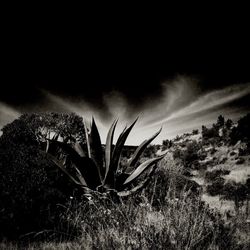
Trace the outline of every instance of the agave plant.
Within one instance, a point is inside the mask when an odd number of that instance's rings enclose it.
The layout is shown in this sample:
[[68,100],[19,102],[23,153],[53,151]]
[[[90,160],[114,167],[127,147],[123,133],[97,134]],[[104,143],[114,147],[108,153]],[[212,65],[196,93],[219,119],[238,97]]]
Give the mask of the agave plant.
[[113,146],[113,139],[115,130],[118,120],[114,121],[107,134],[105,150],[103,150],[98,130],[94,118],[92,118],[92,122],[91,129],[88,131],[85,125],[85,131],[87,147],[87,153],[78,142],[65,143],[57,140],[59,136],[54,136],[53,140],[47,140],[46,152],[52,161],[77,185],[81,187],[86,197],[96,192],[106,194],[112,192],[119,196],[127,196],[143,188],[149,180],[156,168],[158,161],[164,157],[162,156],[147,160],[138,166],[138,162],[140,157],[146,148],[158,135],[161,131],[161,129],[150,138],[140,144],[133,155],[128,161],[125,167],[121,168],[120,163],[121,154],[126,140],[130,132],[136,123],[137,119],[128,127],[125,128],[118,138],[116,144]]

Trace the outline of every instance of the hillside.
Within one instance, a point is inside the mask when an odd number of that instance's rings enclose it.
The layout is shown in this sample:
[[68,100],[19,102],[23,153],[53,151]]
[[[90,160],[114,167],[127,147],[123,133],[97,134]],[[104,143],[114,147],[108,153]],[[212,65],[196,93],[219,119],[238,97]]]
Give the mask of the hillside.
[[[250,243],[249,199],[250,183],[250,128],[250,114],[235,123],[220,116],[210,129],[202,125],[201,131],[195,130],[177,137],[172,140],[165,140],[162,145],[150,145],[151,141],[158,135],[160,131],[144,142],[138,148],[125,146],[121,140],[128,132],[122,133],[110,157],[112,146],[111,141],[104,146],[98,138],[98,130],[93,121],[90,134],[82,132],[85,127],[81,118],[75,115],[44,114],[44,120],[35,114],[21,117],[4,128],[0,141],[0,170],[3,177],[1,184],[0,222],[4,229],[0,231],[0,249],[193,249],[249,249]],[[105,178],[100,183],[100,177],[105,177],[103,173],[97,171],[95,159],[101,160],[101,167],[109,166],[108,172],[113,173],[112,178]],[[50,132],[59,131],[66,141],[60,141],[53,135],[53,139],[47,139],[45,152],[44,134],[40,131]],[[106,164],[109,159],[116,160],[115,164]],[[102,156],[105,152],[105,164]],[[98,147],[94,147],[95,142]]]
[[157,154],[165,154],[174,159],[175,163],[183,166],[184,170],[184,175],[196,182],[202,187],[202,199],[210,205],[210,207],[219,209],[223,213],[230,211],[230,214],[235,214],[236,209],[247,209],[247,215],[250,212],[248,204],[250,192],[250,165],[249,138],[245,131],[238,131],[245,127],[249,127],[249,121],[244,117],[237,123],[232,123],[229,119],[226,123],[222,115],[214,125],[210,129],[203,126],[201,131],[198,130],[178,136],[171,141],[167,140],[163,142],[162,150]]

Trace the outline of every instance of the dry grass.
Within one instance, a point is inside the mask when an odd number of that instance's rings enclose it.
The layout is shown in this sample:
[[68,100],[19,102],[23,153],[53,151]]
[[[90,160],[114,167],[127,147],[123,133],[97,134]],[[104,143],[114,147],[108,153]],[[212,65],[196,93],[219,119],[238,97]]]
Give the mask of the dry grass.
[[[188,250],[211,249],[248,249],[250,242],[248,235],[249,225],[245,220],[243,215],[230,221],[225,222],[220,214],[216,210],[212,210],[201,200],[201,196],[193,194],[186,184],[180,191],[178,180],[183,170],[182,166],[174,164],[170,156],[161,162],[158,174],[161,174],[162,179],[157,174],[149,187],[140,194],[114,203],[111,199],[107,199],[99,198],[90,203],[80,203],[72,201],[66,209],[61,219],[68,222],[68,228],[60,228],[66,236],[63,241],[56,242],[48,238],[42,243],[37,242],[28,244],[24,247],[13,243],[0,243],[0,249],[7,249],[101,249],[183,249]],[[160,193],[164,195],[164,199],[159,199]],[[168,165],[165,164],[167,160]],[[161,189],[162,193],[158,190]]]

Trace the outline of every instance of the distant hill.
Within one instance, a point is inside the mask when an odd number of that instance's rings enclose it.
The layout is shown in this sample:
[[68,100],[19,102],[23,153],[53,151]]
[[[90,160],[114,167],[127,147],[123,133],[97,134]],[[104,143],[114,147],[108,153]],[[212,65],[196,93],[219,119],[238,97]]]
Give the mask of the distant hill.
[[161,149],[156,154],[166,154],[174,159],[175,163],[183,166],[183,174],[190,179],[195,181],[202,186],[204,200],[214,207],[226,210],[227,209],[234,211],[234,208],[238,209],[247,204],[249,210],[248,204],[250,197],[250,138],[249,134],[250,128],[250,113],[237,122],[233,123],[230,119],[225,120],[223,116],[219,116],[216,122],[209,128],[202,126],[201,131],[195,130],[191,133],[187,133],[170,140],[164,140]]

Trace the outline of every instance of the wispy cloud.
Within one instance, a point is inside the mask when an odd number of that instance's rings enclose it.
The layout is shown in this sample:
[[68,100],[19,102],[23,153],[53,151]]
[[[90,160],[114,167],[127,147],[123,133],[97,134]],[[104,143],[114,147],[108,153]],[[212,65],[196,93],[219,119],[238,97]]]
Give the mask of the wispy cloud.
[[[152,110],[151,123],[145,125],[141,130],[147,131],[151,131],[162,125],[163,127],[163,131],[156,141],[158,142],[166,138],[170,138],[182,133],[191,131],[193,129],[199,128],[203,125],[211,125],[217,118],[221,114],[228,118],[237,119],[245,113],[250,111],[250,107],[242,107],[230,106],[228,105],[246,96],[250,95],[250,84],[242,84],[230,86],[219,90],[215,90],[208,93],[201,94],[197,96],[196,93],[189,93],[188,97],[185,93],[187,87],[185,83],[179,81],[179,93],[171,93],[173,99],[179,99],[180,93],[184,94],[180,97],[185,99],[182,105],[178,105],[176,109],[174,106],[174,101],[172,108],[167,107],[169,111],[167,114],[165,108],[166,102],[163,101],[160,105],[163,109],[157,108],[156,110]],[[157,117],[153,114],[157,112]]]
[[120,132],[127,122],[131,122],[137,115],[141,115],[138,122],[127,141],[128,144],[137,144],[152,134],[163,125],[163,130],[161,134],[154,142],[160,143],[163,140],[191,130],[195,128],[199,128],[203,125],[211,125],[220,114],[233,119],[239,118],[244,111],[239,107],[227,107],[228,104],[245,96],[250,94],[250,84],[243,84],[230,86],[223,89],[217,90],[202,94],[196,81],[190,78],[179,77],[171,83],[163,84],[163,92],[160,98],[151,102],[149,99],[145,105],[133,113],[126,98],[122,93],[114,91],[104,95],[103,100],[105,106],[103,110],[96,110],[86,102],[80,100],[73,102],[48,93],[47,97],[50,101],[50,106],[57,105],[60,107],[83,116],[89,120],[93,114],[94,115],[100,128],[100,132],[102,137],[102,141],[105,142],[105,136],[112,119],[107,121],[102,119],[100,112],[104,113],[108,111],[109,116],[114,119],[119,116],[120,122],[117,131]]
[[[74,112],[83,117],[89,122],[94,115],[100,131],[102,142],[105,142],[105,137],[112,120],[119,117],[119,122],[115,139],[122,130],[125,125],[131,123],[139,114],[140,118],[127,141],[128,144],[137,144],[152,134],[163,126],[162,132],[153,143],[161,143],[164,139],[173,137],[196,128],[200,128],[203,125],[211,125],[221,113],[227,118],[237,119],[245,113],[250,112],[249,107],[234,106],[234,102],[250,95],[250,84],[241,84],[233,85],[220,89],[204,93],[199,88],[198,82],[194,79],[186,77],[177,77],[175,80],[162,84],[162,93],[158,96],[150,97],[142,104],[135,108],[129,103],[129,99],[122,93],[117,91],[113,91],[103,94],[102,99],[103,106],[96,106],[83,98],[67,98],[44,91],[42,91],[44,98],[43,102],[35,104],[30,108],[22,109],[22,112],[46,111],[69,112]],[[0,127],[21,115],[20,112],[14,108],[0,102]]]
[[184,116],[188,116],[196,113],[206,111],[210,109],[216,108],[216,107],[225,105],[231,102],[250,94],[250,84],[239,84],[241,85],[236,85],[228,87],[224,89],[211,92],[201,96],[196,100],[192,102],[192,100],[188,106],[181,108],[181,109],[162,120],[157,123],[159,123],[166,122],[170,120],[175,118],[179,118]]
[[4,103],[0,102],[0,128],[1,128],[6,124],[13,121],[14,119],[18,118],[21,114],[15,109],[8,105]]

